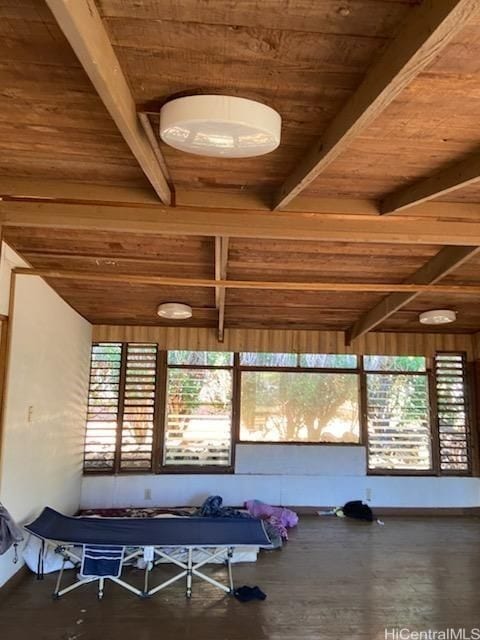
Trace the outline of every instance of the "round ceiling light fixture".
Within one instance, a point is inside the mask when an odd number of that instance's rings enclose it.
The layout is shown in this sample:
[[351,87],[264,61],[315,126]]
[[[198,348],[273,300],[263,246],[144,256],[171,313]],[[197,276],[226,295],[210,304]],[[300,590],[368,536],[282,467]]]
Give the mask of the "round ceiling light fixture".
[[196,95],[175,99],[165,104],[160,110],[160,136],[165,143],[181,151],[204,156],[232,158],[245,158],[263,155],[271,152],[279,146],[281,135],[281,116],[274,109],[258,102],[239,97],[218,95]]
[[169,302],[160,304],[157,310],[157,315],[162,318],[174,320],[184,320],[188,319],[192,317],[192,309],[189,305],[181,303],[175,302]]
[[455,322],[457,316],[455,311],[446,309],[436,309],[424,312],[419,315],[419,319],[420,323],[424,324],[437,325],[447,324]]

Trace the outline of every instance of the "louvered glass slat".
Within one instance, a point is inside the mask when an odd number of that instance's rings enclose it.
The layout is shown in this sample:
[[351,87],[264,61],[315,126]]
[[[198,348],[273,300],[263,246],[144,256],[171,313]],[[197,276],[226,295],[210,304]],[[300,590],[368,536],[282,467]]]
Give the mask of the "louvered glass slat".
[[223,369],[169,369],[167,387],[167,405],[163,463],[167,466],[181,465],[186,466],[229,466],[231,462],[232,382],[232,371]]
[[465,357],[460,353],[437,353],[435,359],[435,378],[438,409],[437,413],[440,453],[440,467],[442,472],[459,473],[470,471],[470,437],[468,419],[468,404],[467,399]]
[[369,468],[413,471],[428,470],[432,467],[431,438],[429,415],[428,380],[426,375],[379,374],[367,374],[367,407]]
[[157,378],[157,344],[145,344],[129,343],[127,346],[125,378],[121,432],[120,459],[120,470],[150,470],[152,466],[153,440],[155,401]]
[[118,343],[101,343],[92,345],[90,384],[89,388],[87,418],[84,457],[84,467],[86,471],[113,470],[114,464],[116,436],[119,400],[119,370],[121,359],[122,345]]

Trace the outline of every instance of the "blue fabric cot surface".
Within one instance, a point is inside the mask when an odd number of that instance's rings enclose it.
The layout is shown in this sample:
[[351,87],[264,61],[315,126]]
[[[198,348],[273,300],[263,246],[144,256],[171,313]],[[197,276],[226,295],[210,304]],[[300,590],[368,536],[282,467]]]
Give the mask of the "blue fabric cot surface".
[[138,546],[144,545],[177,547],[192,546],[215,547],[222,546],[269,546],[270,542],[261,520],[250,518],[211,518],[207,517],[179,518],[107,518],[73,517],[66,516],[47,506],[35,521],[25,526],[28,531],[41,538],[63,542],[80,544]]

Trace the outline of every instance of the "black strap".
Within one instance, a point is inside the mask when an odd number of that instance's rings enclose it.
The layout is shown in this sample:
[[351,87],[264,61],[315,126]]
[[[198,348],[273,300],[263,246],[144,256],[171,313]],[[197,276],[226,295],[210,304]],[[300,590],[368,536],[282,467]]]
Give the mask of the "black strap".
[[42,540],[41,545],[39,552],[37,567],[37,580],[43,580],[44,578],[44,558],[45,544],[45,540]]

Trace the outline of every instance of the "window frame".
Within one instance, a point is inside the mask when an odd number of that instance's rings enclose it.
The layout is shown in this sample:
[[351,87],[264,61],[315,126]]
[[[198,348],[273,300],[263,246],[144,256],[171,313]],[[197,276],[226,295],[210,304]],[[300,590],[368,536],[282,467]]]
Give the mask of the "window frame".
[[468,360],[467,353],[463,351],[443,350],[438,350],[435,355],[453,355],[460,356],[462,361],[462,368],[464,387],[464,398],[466,434],[467,470],[446,470],[441,468],[440,437],[439,421],[437,412],[438,404],[436,381],[436,368],[434,360],[432,367],[432,397],[435,410],[435,414],[432,418],[432,428],[434,436],[436,440],[436,447],[438,470],[438,477],[471,477],[475,475],[475,464],[474,453],[476,449],[475,444],[475,416],[474,412],[475,408],[474,385],[471,364]]
[[[433,427],[436,422],[436,407],[435,398],[433,391],[435,384],[432,367],[431,358],[425,358],[426,362],[426,366],[425,371],[394,371],[362,370],[362,377],[364,378],[365,396],[364,404],[366,437],[365,438],[366,446],[367,476],[396,476],[419,477],[429,477],[442,475],[437,472],[438,466],[438,444],[435,440],[435,431]],[[402,376],[424,376],[427,382],[426,387],[428,391],[429,429],[430,433],[431,453],[431,465],[429,469],[396,469],[380,468],[374,469],[369,467],[369,461],[368,416],[367,378],[369,374],[377,375]]]
[[[113,475],[117,473],[117,466],[119,466],[119,453],[117,447],[119,441],[120,421],[120,397],[122,396],[121,389],[123,388],[122,379],[125,376],[124,371],[124,352],[126,355],[126,343],[116,341],[108,342],[93,342],[91,346],[89,366],[89,378],[87,394],[87,412],[83,442],[82,475]],[[93,355],[93,349],[97,346],[101,346],[107,344],[120,346],[120,360],[118,390],[117,413],[117,419],[111,423],[115,426],[115,443],[111,468],[86,468],[86,450],[88,435],[88,419],[90,404],[90,396],[92,380],[92,369],[94,360]]]
[[[235,362],[236,352],[231,365],[198,365],[168,364],[168,350],[161,350],[161,356],[163,372],[161,377],[163,394],[161,403],[159,407],[159,417],[157,429],[158,433],[158,445],[155,457],[154,472],[158,474],[209,475],[223,475],[234,474],[236,446],[234,421],[235,423]],[[167,400],[168,374],[169,369],[198,370],[227,370],[232,372],[232,400],[230,430],[230,465],[164,465],[163,458],[165,439],[165,434],[168,406]]]
[[[237,435],[235,445],[268,445],[325,446],[330,447],[335,446],[346,447],[344,446],[358,447],[365,446],[364,435],[364,431],[362,421],[362,415],[361,372],[360,366],[361,356],[357,356],[357,367],[353,368],[347,368],[333,367],[326,368],[294,366],[283,366],[279,367],[254,365],[240,365],[239,352],[238,355],[238,376],[238,407],[237,422],[235,431]],[[241,414],[241,387],[242,373],[245,372],[303,373],[322,374],[340,374],[344,373],[358,376],[357,385],[357,390],[359,414],[359,438],[358,442],[351,443],[345,442],[332,442],[304,441],[246,440],[240,438]]]
[[[470,437],[468,441],[470,462],[469,470],[442,471],[440,464],[440,446],[438,428],[436,386],[434,358],[425,357],[425,371],[365,371],[364,356],[356,354],[356,367],[325,367],[240,365],[240,352],[234,352],[232,365],[198,365],[168,364],[168,350],[157,348],[156,356],[156,387],[153,423],[152,464],[150,469],[120,469],[121,420],[123,415],[125,367],[128,344],[145,344],[134,342],[121,342],[117,341],[95,341],[92,346],[102,344],[121,344],[121,356],[120,383],[114,462],[112,469],[87,469],[83,466],[83,475],[141,475],[150,474],[163,475],[222,475],[235,474],[236,445],[277,446],[365,447],[367,467],[366,476],[447,477],[473,477],[479,472],[475,456],[477,437],[474,418],[477,410],[473,366],[463,351],[438,350],[438,353],[462,355],[465,363],[465,382],[466,418]],[[242,372],[306,373],[333,374],[345,373],[358,375],[359,429],[359,441],[355,443],[299,441],[261,441],[240,439],[241,401]],[[232,371],[232,405],[230,437],[231,447],[230,462],[229,466],[211,465],[163,465],[163,455],[167,410],[167,385],[169,369],[220,369]],[[367,377],[368,373],[383,375],[422,375],[426,377],[429,396],[429,420],[432,457],[431,469],[426,470],[388,469],[369,469],[368,448],[368,424]]]
[[[124,414],[125,396],[125,388],[127,372],[127,362],[128,348],[129,344],[134,345],[153,344],[155,343],[133,342],[103,341],[92,343],[91,357],[95,346],[109,344],[116,344],[120,345],[120,359],[117,416],[115,431],[115,445],[113,457],[112,469],[89,469],[85,467],[85,448],[87,436],[87,428],[85,426],[83,459],[82,462],[82,475],[138,475],[155,473],[156,465],[156,441],[160,430],[158,427],[158,416],[161,406],[158,402],[158,398],[161,379],[159,376],[159,363],[161,352],[157,347],[156,351],[155,382],[156,387],[155,391],[152,422],[153,424],[151,461],[149,468],[139,469],[129,468],[121,468],[122,452],[122,434]],[[91,372],[92,364],[92,356],[90,360],[89,385],[87,396],[87,403],[90,395]]]

